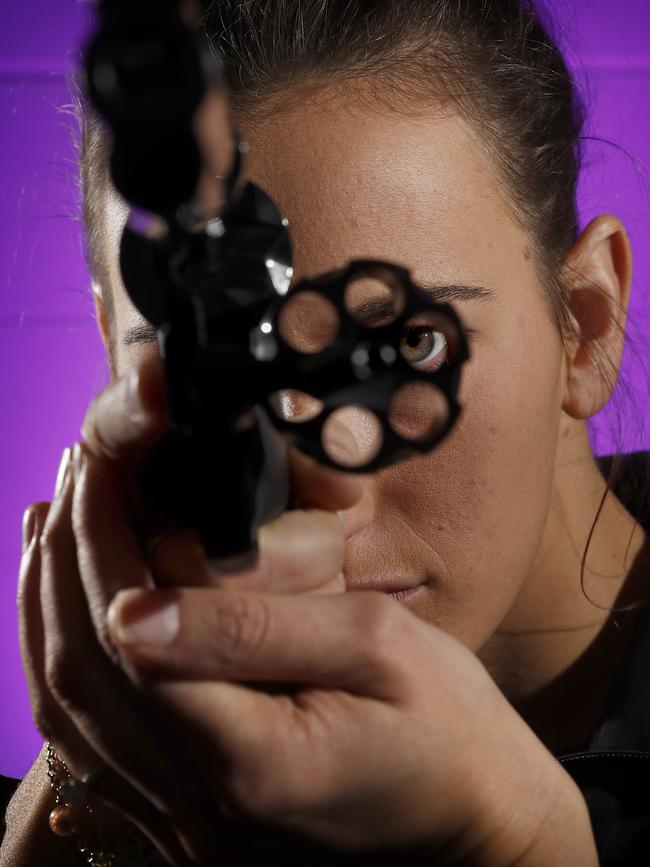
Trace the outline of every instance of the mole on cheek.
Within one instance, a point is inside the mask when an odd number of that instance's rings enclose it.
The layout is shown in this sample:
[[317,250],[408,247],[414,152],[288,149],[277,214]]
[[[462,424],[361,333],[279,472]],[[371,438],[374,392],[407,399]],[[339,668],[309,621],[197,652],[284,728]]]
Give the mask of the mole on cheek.
[[529,260],[531,255],[530,250],[528,247],[524,247],[524,252],[523,250],[524,255],[525,260]]

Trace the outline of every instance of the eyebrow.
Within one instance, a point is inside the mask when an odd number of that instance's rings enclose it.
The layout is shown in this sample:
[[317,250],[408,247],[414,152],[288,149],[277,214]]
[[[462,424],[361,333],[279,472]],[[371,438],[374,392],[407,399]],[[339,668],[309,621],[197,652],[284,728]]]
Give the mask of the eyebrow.
[[157,329],[152,325],[148,323],[131,328],[126,332],[121,341],[123,345],[131,345],[137,343],[150,343],[157,342]]
[[[434,302],[439,302],[451,300],[459,300],[463,301],[474,300],[482,301],[494,299],[494,292],[486,287],[478,286],[453,284],[449,285],[425,285],[420,283],[414,285]],[[371,318],[377,316],[393,315],[395,311],[393,296],[367,300],[355,307],[351,312],[361,318]]]
[[462,285],[458,284],[444,285],[428,285],[421,283],[415,283],[416,287],[423,291],[435,301],[456,300],[477,300],[481,301],[490,300],[494,300],[495,294],[492,290],[486,287],[477,285]]
[[[419,283],[415,286],[421,290],[433,301],[438,302],[451,300],[468,301],[484,301],[494,299],[494,292],[485,286],[452,284],[448,285],[427,285]],[[147,323],[133,327],[127,331],[122,339],[122,344],[127,346],[137,343],[152,343],[157,342],[157,329],[151,325]],[[393,302],[390,297],[368,301],[356,307],[353,312],[359,316],[368,317],[393,313]]]

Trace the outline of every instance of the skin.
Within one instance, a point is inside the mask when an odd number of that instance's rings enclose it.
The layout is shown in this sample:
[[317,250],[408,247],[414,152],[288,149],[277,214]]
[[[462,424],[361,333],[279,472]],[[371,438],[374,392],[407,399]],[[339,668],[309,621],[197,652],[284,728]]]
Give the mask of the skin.
[[[250,149],[245,165],[246,177],[268,190],[290,221],[295,253],[295,280],[339,267],[352,258],[382,258],[409,266],[414,281],[425,285],[470,284],[491,288],[491,299],[451,302],[472,332],[459,398],[465,412],[451,435],[433,452],[364,478],[361,502],[346,512],[345,576],[349,588],[423,587],[417,598],[407,603],[414,614],[452,634],[480,657],[501,689],[550,749],[559,750],[584,741],[594,729],[615,671],[627,647],[636,617],[633,612],[619,615],[615,624],[607,609],[643,597],[646,535],[611,492],[608,496],[590,549],[585,576],[588,600],[580,588],[580,562],[605,486],[589,446],[586,422],[611,396],[585,346],[564,345],[543,297],[531,238],[515,219],[501,179],[469,123],[442,107],[399,114],[357,98],[349,87],[344,94],[324,88],[255,119],[237,117],[236,122]],[[583,339],[596,334],[603,354],[618,371],[631,281],[631,252],[625,228],[617,218],[602,214],[585,228],[567,260],[575,280],[570,302]],[[106,202],[109,233],[106,252],[115,304],[116,355],[113,375],[119,376],[157,347],[119,344],[126,330],[145,323],[129,301],[119,274],[116,251],[126,211],[119,201]],[[365,430],[353,411],[345,417],[352,434],[363,449]],[[108,330],[99,295],[99,322]],[[584,288],[589,280],[602,294]]]
[[[453,433],[434,453],[365,477],[353,491],[338,473],[314,478],[315,468],[294,455],[293,485],[304,493],[298,520],[310,524],[313,556],[301,562],[298,541],[307,531],[282,516],[263,536],[264,561],[258,572],[234,579],[229,588],[208,574],[189,538],[166,539],[153,557],[153,574],[175,590],[153,589],[151,575],[138,559],[123,513],[124,483],[132,459],[164,425],[156,344],[121,346],[118,339],[141,322],[118,279],[116,245],[124,214],[116,200],[106,202],[110,230],[106,253],[115,302],[113,383],[89,409],[72,472],[64,473],[53,505],[38,506],[38,531],[26,545],[21,572],[22,648],[35,715],[54,736],[77,776],[103,758],[115,772],[100,795],[146,832],[175,865],[205,853],[206,838],[194,815],[183,814],[182,779],[154,781],[151,736],[126,701],[131,683],[153,704],[204,740],[206,763],[225,759],[237,770],[228,795],[243,812],[352,848],[426,842],[449,862],[488,865],[597,864],[586,808],[578,791],[548,751],[590,733],[635,621],[623,618],[621,634],[607,633],[607,614],[585,602],[578,585],[579,556],[604,486],[588,447],[584,421],[605,403],[610,393],[584,346],[562,343],[542,297],[529,238],[514,219],[494,169],[465,121],[442,112],[410,117],[361,107],[350,90],[338,99],[322,93],[264,119],[237,122],[250,147],[247,173],[274,197],[291,223],[296,252],[296,279],[339,266],[350,258],[371,257],[402,262],[423,284],[464,283],[490,287],[492,299],[454,303],[472,332],[472,359],[466,367],[460,397],[465,411]],[[569,257],[575,273],[599,287],[596,294],[579,281],[572,299],[577,325],[586,334],[596,332],[603,350],[617,367],[622,352],[619,324],[627,306],[631,279],[630,250],[623,225],[605,215],[589,225]],[[606,506],[590,558],[589,590],[603,607],[634,591],[644,538],[637,534],[624,561],[633,520],[612,496]],[[181,631],[166,648],[129,637],[125,627],[174,602],[179,606]],[[299,680],[320,685],[299,708],[221,680]],[[591,699],[573,727],[554,708],[579,686]],[[94,680],[85,684],[71,667],[80,631]],[[401,606],[380,592],[397,585],[424,584],[417,599]],[[217,625],[236,621],[247,598],[248,631],[220,634]],[[344,509],[345,546],[337,546],[328,510]],[[350,417],[351,444],[363,445],[364,427]],[[126,372],[141,372],[129,409]],[[119,718],[134,734],[124,743],[110,721]],[[106,342],[110,336],[100,293],[97,316]],[[170,824],[162,826],[152,804],[161,804]],[[118,569],[108,567],[117,550],[125,554]],[[371,759],[391,755],[380,770]],[[336,582],[342,568],[347,588]]]
[[[21,648],[35,721],[78,779],[103,758],[110,772],[92,785],[93,819],[119,838],[125,834],[124,819],[149,837],[171,865],[226,863],[239,864],[269,852],[267,835],[285,831],[347,851],[406,850],[434,863],[496,867],[597,864],[597,858],[586,807],[579,790],[510,705],[474,654],[452,637],[378,592],[352,592],[334,584],[343,561],[343,530],[330,511],[358,501],[360,492],[348,479],[292,452],[290,480],[300,507],[261,527],[259,569],[223,581],[211,573],[196,543],[178,533],[167,537],[145,561],[129,521],[133,463],[165,426],[162,364],[153,357],[106,389],[91,403],[83,427],[85,442],[64,453],[53,502],[34,505],[35,531],[26,526],[19,590]],[[46,828],[52,803],[40,756],[10,804],[0,865],[68,864],[71,841],[56,841]],[[296,683],[293,695],[247,689],[247,680]],[[258,826],[228,849],[233,819],[268,823],[266,831]],[[225,823],[214,804],[226,807],[232,818]],[[306,542],[312,556],[301,562]]]

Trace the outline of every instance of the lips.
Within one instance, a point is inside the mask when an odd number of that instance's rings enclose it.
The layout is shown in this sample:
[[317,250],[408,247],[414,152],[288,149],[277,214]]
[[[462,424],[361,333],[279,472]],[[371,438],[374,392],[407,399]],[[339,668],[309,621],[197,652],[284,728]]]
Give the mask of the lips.
[[348,589],[353,590],[371,590],[390,593],[417,588],[426,582],[422,579],[416,579],[407,575],[397,574],[393,572],[381,575],[375,575],[371,577],[361,577],[357,579],[351,576],[346,572],[346,578]]
[[420,584],[413,588],[391,592],[387,594],[402,604],[408,603],[418,597],[424,589],[424,585]]
[[424,582],[408,582],[404,577],[392,575],[375,578],[373,580],[358,582],[354,582],[347,579],[348,590],[357,591],[373,590],[377,592],[381,592],[394,598],[401,602],[405,602],[417,597],[424,588]]

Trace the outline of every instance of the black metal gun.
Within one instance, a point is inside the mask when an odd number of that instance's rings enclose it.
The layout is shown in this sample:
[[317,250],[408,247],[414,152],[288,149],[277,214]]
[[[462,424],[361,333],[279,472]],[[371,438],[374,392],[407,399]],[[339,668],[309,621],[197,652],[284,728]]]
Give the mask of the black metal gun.
[[[197,114],[228,96],[221,65],[180,0],[103,0],[98,7],[98,29],[85,53],[88,94],[97,111],[110,125],[113,145],[111,171],[115,186],[132,208],[121,242],[121,271],[134,306],[157,330],[166,369],[168,407],[174,428],[160,441],[160,505],[198,529],[207,554],[223,571],[238,571],[257,562],[256,529],[290,506],[286,450],[290,444],[328,466],[348,471],[371,472],[432,448],[451,430],[460,410],[456,397],[468,346],[460,320],[450,305],[433,303],[412,281],[408,269],[390,262],[357,259],[340,269],[292,284],[292,250],[288,222],[272,199],[259,186],[241,179],[246,147],[236,133],[231,137],[231,170],[218,179],[210,173],[210,157],[194,132]],[[327,430],[351,408],[364,415],[364,429],[374,431],[374,442],[360,452],[357,463],[345,461],[331,445]],[[447,358],[435,372],[418,369],[402,342],[412,322],[444,336]]]

